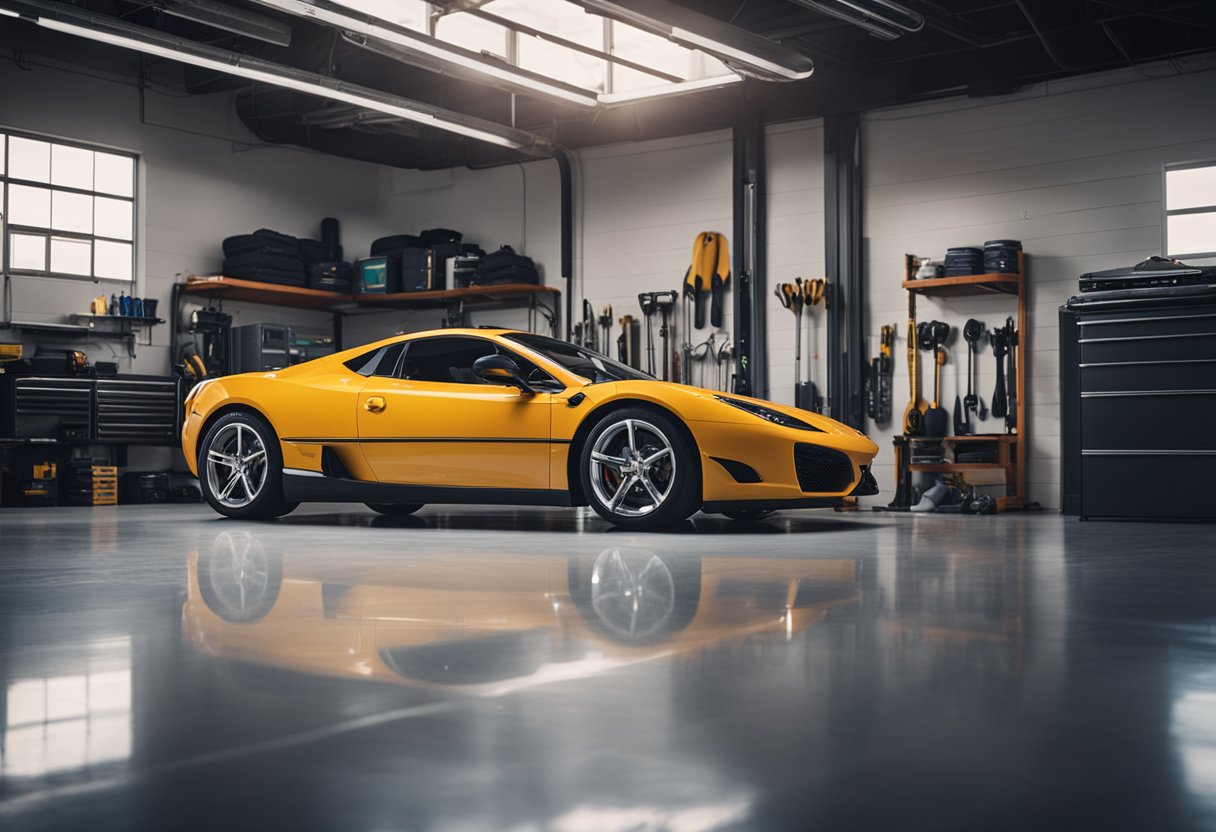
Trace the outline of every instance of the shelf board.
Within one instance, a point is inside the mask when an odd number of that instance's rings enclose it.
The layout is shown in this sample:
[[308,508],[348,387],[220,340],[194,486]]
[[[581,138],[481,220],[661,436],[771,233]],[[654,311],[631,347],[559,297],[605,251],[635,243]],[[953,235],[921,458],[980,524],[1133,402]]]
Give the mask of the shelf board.
[[1014,273],[991,273],[980,275],[903,280],[902,288],[924,295],[951,296],[976,295],[998,293],[1016,296],[1021,290],[1023,275]]
[[529,284],[502,284],[485,286],[472,286],[454,289],[407,292],[387,294],[362,294],[354,296],[355,303],[362,307],[381,307],[403,309],[442,306],[457,301],[469,303],[492,303],[534,295],[552,295],[560,293],[558,288]]
[[939,464],[910,464],[908,469],[914,472],[940,473],[969,470],[994,470],[1012,467],[1001,463],[941,463]]
[[1014,443],[1019,439],[1017,434],[994,434],[992,435],[977,435],[949,436],[936,438],[919,436],[907,437],[912,443],[925,442],[946,442],[950,443],[973,442],[989,442]]
[[181,290],[185,294],[209,297],[213,296],[231,300],[325,311],[332,309],[336,304],[350,304],[354,297],[348,294],[245,280],[221,276],[199,276],[191,275]]
[[381,294],[349,294],[251,281],[221,276],[195,276],[191,275],[183,286],[182,293],[199,296],[214,296],[232,300],[318,310],[331,310],[338,306],[372,308],[397,309],[440,307],[458,301],[469,303],[492,303],[521,298],[531,295],[557,295],[561,290],[554,287],[526,284],[508,284],[485,286],[473,286],[455,289]]
[[84,321],[88,327],[99,321],[127,322],[140,325],[154,325],[164,323],[163,319],[157,317],[137,316],[101,315],[86,313],[75,313],[69,316],[74,321]]

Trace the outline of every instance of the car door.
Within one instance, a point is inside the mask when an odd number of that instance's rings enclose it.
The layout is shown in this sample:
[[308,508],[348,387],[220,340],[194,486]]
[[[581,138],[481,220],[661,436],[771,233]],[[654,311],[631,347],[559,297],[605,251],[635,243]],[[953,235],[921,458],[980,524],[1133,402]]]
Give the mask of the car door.
[[[551,392],[524,393],[513,387],[487,384],[471,371],[475,359],[507,350],[486,338],[467,335],[434,336],[408,341],[395,378],[370,377],[359,394],[357,415],[360,444],[370,467],[379,481],[406,484],[484,488],[549,489]],[[531,365],[514,354],[527,376]]]

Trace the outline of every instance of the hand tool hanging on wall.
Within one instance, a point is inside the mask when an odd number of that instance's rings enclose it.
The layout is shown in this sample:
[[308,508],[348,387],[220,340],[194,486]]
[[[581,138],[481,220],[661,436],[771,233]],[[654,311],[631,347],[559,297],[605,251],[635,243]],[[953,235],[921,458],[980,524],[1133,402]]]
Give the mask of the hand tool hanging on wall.
[[864,388],[866,415],[871,421],[877,421],[878,413],[879,380],[880,372],[879,366],[880,361],[878,357],[873,357],[870,361],[865,381]]
[[796,278],[796,283],[782,283],[777,285],[774,290],[782,305],[793,313],[795,317],[795,346],[794,383],[795,407],[803,406],[799,397],[802,384],[801,361],[801,350],[802,346],[801,329],[802,314],[804,302],[802,290],[802,278]]
[[956,394],[953,412],[953,435],[958,436],[968,435],[969,431],[967,411],[962,403],[961,390],[961,379],[960,375],[961,363],[957,361],[955,363],[955,386]]
[[941,405],[941,369],[944,365],[946,360],[946,350],[941,344],[935,342],[933,346],[934,360],[934,395],[933,400],[924,418],[925,435],[937,438],[946,436],[949,426],[949,418],[945,410]]
[[[963,404],[970,413],[974,413],[978,416],[979,400],[978,396],[974,391],[973,384],[974,374],[976,370],[975,363],[976,345],[982,337],[984,332],[984,324],[976,319],[969,319],[964,328],[964,337],[968,345],[968,379],[967,394]],[[967,421],[970,425],[970,416]]]
[[717,351],[717,359],[719,371],[717,386],[719,390],[726,391],[729,389],[731,377],[731,369],[733,365],[733,360],[735,356],[733,341],[727,340],[721,344]]
[[654,317],[657,307],[655,292],[646,292],[638,295],[640,309],[645,320],[647,359],[647,366],[646,371],[652,376],[656,376],[656,369],[654,335]]
[[619,320],[621,327],[621,333],[617,341],[618,359],[629,366],[640,370],[640,323],[631,315],[624,315]]
[[[700,329],[705,327],[705,308],[704,299],[710,288],[711,274],[716,265],[717,257],[717,244],[715,232],[704,231],[697,234],[694,240],[690,262],[684,277],[683,286],[685,331],[684,336],[685,342],[689,341],[691,329],[688,325],[690,318],[695,319],[695,328]],[[689,309],[691,305],[691,315]]]
[[896,328],[895,324],[882,326],[880,333],[879,380],[879,397],[878,416],[876,420],[879,424],[887,424],[891,420],[893,405],[893,352]]
[[908,436],[917,436],[923,432],[923,416],[929,405],[921,398],[920,376],[918,358],[917,329],[915,314],[915,292],[909,292],[909,313],[906,336],[907,342],[906,353],[908,362],[910,398],[903,417],[904,434]]
[[726,237],[721,234],[717,234],[717,255],[716,264],[711,276],[711,298],[710,321],[713,328],[722,328],[724,320],[724,310],[726,293],[731,277],[729,247]]
[[589,300],[584,298],[583,303],[582,325],[583,341],[582,346],[597,351],[597,343],[596,318],[593,307]]
[[671,365],[672,354],[671,345],[672,340],[671,323],[674,310],[680,294],[676,291],[654,292],[655,303],[660,319],[660,325],[659,334],[662,342],[663,356],[663,373],[662,380],[667,381],[672,380]]
[[1008,400],[1006,418],[1006,428],[1008,433],[1013,433],[1018,426],[1017,419],[1017,397],[1018,393],[1015,359],[1019,336],[1013,317],[1008,317],[1004,328],[1006,334],[1007,348],[1007,376]]
[[[705,366],[706,360],[716,356],[714,336],[712,332],[706,340],[690,348],[689,353],[689,367],[685,374],[687,378],[686,384],[695,385],[704,388],[708,387],[706,380],[707,371]],[[700,367],[695,379],[692,368],[694,362]]]
[[613,310],[611,305],[606,305],[597,320],[600,330],[600,340],[603,354],[611,354],[611,330],[613,319]]
[[814,330],[814,307],[822,304],[826,305],[826,279],[809,279],[801,282],[801,291],[808,320],[808,338],[807,369],[805,385],[796,394],[797,406],[816,412],[822,412],[823,402],[813,381],[814,370],[817,358],[817,343]]
[[[681,304],[682,316],[682,336],[680,348],[680,382],[691,385],[691,356],[692,346],[690,341],[692,330],[692,316],[690,312],[690,304],[695,310],[700,291],[699,287],[694,295],[690,296],[688,282],[692,267],[686,276],[684,287],[683,300]],[[696,248],[694,248],[694,267],[696,263],[695,257]],[[697,235],[699,239],[703,235]]]
[[1007,334],[1003,328],[991,330],[990,337],[991,346],[996,365],[996,385],[992,401],[991,409],[992,415],[998,418],[1005,418],[1007,411],[1007,398],[1004,359],[1008,350]]

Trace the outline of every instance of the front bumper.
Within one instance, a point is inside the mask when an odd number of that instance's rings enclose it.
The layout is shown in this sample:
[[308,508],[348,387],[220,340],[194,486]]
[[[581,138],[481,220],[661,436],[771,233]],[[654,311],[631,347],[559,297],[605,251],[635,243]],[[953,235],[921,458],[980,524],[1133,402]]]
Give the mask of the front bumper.
[[[742,508],[795,507],[821,507],[838,505],[860,485],[878,449],[865,435],[847,436],[763,425],[745,428],[739,425],[699,422],[692,425],[702,459],[703,502],[707,510],[738,510]],[[757,476],[741,483],[720,460],[738,461],[752,469]],[[804,465],[798,466],[797,456],[804,457]],[[720,508],[729,504],[734,507],[744,503],[740,508]]]

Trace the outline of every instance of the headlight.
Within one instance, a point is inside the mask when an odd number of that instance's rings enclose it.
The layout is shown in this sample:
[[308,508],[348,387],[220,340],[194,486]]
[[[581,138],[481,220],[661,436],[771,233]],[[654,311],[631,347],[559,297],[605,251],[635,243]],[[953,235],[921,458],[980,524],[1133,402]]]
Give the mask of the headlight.
[[748,402],[723,396],[715,395],[715,399],[729,405],[745,411],[765,420],[786,427],[817,432],[823,432],[822,430],[797,418],[775,410]]

